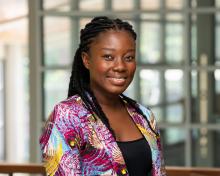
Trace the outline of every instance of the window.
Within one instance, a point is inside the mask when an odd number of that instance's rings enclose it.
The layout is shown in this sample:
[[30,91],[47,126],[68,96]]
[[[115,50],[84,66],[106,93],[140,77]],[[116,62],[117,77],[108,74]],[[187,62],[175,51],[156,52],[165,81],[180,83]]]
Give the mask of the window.
[[1,13],[0,20],[0,159],[3,160],[17,162],[27,162],[29,159],[29,89],[29,70],[28,47],[28,23],[27,12],[28,14],[27,1],[25,0],[20,0],[19,2],[15,0],[8,1],[0,1],[0,9]]
[[[165,153],[165,161],[167,165],[187,166],[220,166],[219,158],[214,155],[217,151],[218,141],[217,143],[220,126],[220,110],[218,105],[220,102],[220,79],[219,72],[220,55],[219,51],[220,45],[220,16],[217,8],[220,8],[220,0],[214,0],[205,1],[195,0],[129,0],[121,1],[111,0],[107,1],[101,0],[87,1],[89,0],[71,1],[55,1],[43,0],[43,9],[38,9],[41,13],[40,18],[44,22],[41,24],[42,34],[40,41],[43,47],[41,52],[43,56],[41,64],[41,86],[43,91],[41,104],[42,108],[43,120],[45,120],[54,105],[67,97],[68,82],[72,59],[78,44],[79,31],[89,19],[96,15],[107,15],[113,17],[118,17],[129,21],[133,24],[138,36],[137,67],[135,78],[133,82],[126,93],[146,106],[149,106],[154,112],[160,127]],[[56,85],[62,81],[63,85]],[[195,150],[200,147],[202,150]]]

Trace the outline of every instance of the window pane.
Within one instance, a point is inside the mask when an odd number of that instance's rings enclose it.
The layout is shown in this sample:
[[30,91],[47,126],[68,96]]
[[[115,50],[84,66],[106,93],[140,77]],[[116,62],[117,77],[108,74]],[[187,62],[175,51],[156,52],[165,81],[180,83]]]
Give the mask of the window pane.
[[80,18],[79,25],[80,26],[79,31],[84,28],[86,24],[90,22],[92,19],[93,18]]
[[44,61],[45,65],[66,65],[70,64],[72,59],[71,50],[71,43],[70,24],[71,24],[69,19],[68,18],[56,17],[45,17],[44,20]]
[[165,80],[165,88],[166,92],[165,96],[166,100],[166,109],[164,119],[165,117],[164,121],[171,123],[182,123],[184,120],[184,102],[185,104],[184,95],[184,78],[183,71],[181,70],[173,69],[171,70],[166,70],[164,74]]
[[204,70],[205,71],[196,72],[198,71],[193,71],[191,74],[191,89],[192,93],[191,98],[191,109],[192,121],[194,122],[205,123],[216,123],[216,122],[220,123],[220,111],[219,107],[220,99],[220,73],[219,69],[214,72],[208,72]]
[[216,36],[215,40],[216,38],[215,43],[215,52],[216,62],[214,62],[218,65],[220,65],[220,48],[219,50],[220,46],[220,14],[217,14],[216,17],[216,26],[215,30]]
[[170,9],[177,9],[178,10],[183,8],[183,0],[166,0],[166,7]]
[[183,15],[180,13],[169,13],[167,14],[166,15],[166,20],[169,22],[178,22],[178,24],[183,24]]
[[[4,84],[5,86],[5,92],[4,96],[5,100],[4,104],[5,106],[5,119],[4,129],[6,130],[7,141],[7,148],[5,149],[8,153],[7,157],[14,162],[25,162],[29,160],[29,144],[28,146],[29,138],[29,79],[29,70],[28,47],[28,20],[26,17],[6,23],[0,24],[0,55],[1,59],[3,58],[5,62],[4,76],[5,80]],[[5,124],[9,124],[6,127]]]
[[215,0],[216,7],[220,7],[220,0]]
[[174,69],[172,70],[166,70],[165,73],[166,97],[166,101],[167,105],[166,108],[166,112],[165,121],[171,123],[182,123],[184,120],[185,111],[184,108],[185,103],[184,96],[184,78],[183,71],[181,70]]
[[219,153],[220,143],[220,131],[210,131],[205,128],[201,128],[203,129],[194,129],[191,134],[192,136],[192,166],[197,166],[216,167],[220,167],[220,157]]
[[104,8],[104,0],[91,0],[93,1],[89,0],[82,0],[80,1],[79,2],[79,9],[82,10],[86,10],[90,11],[95,10],[103,10]]
[[220,16],[219,12],[218,14],[199,14],[195,15],[195,14],[191,16],[191,24],[192,22],[191,29],[191,51],[192,49],[191,61],[193,65],[201,65],[201,56],[205,54],[207,56],[208,60],[207,65],[213,65],[217,64],[220,65],[219,52],[220,43],[219,39],[220,34],[219,23],[219,14]]
[[218,69],[214,71],[214,82],[215,86],[214,95],[214,113],[216,116],[216,121],[220,123],[220,105],[219,107],[220,103],[220,69]]
[[160,62],[161,58],[160,52],[161,48],[161,35],[160,37],[161,31],[160,24],[155,22],[142,22],[141,25],[141,35],[140,42],[141,46],[140,49],[141,57],[140,59],[142,63],[149,63],[154,64]]
[[0,17],[0,21],[4,21],[8,20],[22,16],[23,16],[27,15],[28,11],[27,6],[27,0],[22,0],[16,1],[18,0],[2,1],[4,0],[0,1],[0,10],[1,14]]
[[220,7],[220,0],[207,0],[209,1],[205,0],[206,1],[198,0],[191,0],[191,7],[195,8],[202,7]]
[[166,26],[166,36],[165,40],[166,44],[166,51],[165,53],[167,62],[172,64],[173,63],[182,63],[183,61],[183,25],[180,23],[167,23]]
[[191,74],[191,111],[192,121],[196,121],[196,120],[198,121],[199,114],[198,111],[199,113],[198,101],[199,103],[198,98],[198,75],[197,71],[192,71]]
[[5,136],[4,132],[5,128],[4,130],[4,116],[5,118],[4,111],[4,82],[3,82],[4,80],[3,75],[4,77],[3,68],[3,61],[1,61],[2,58],[0,58],[0,157],[0,161],[4,159],[5,155],[4,157],[4,150],[5,144],[4,139],[5,141],[4,134]]
[[174,128],[165,129],[161,129],[160,131],[162,140],[164,155],[166,165],[171,166],[184,166],[185,164],[185,146],[186,132],[184,129],[178,128],[176,128],[172,127]]
[[180,123],[184,122],[185,115],[185,111],[184,106],[185,108],[184,91],[184,84],[183,71],[181,70],[169,70],[165,71],[164,76],[164,78],[162,72],[156,70],[152,70],[142,69],[139,74],[140,78],[140,89],[141,89],[140,93],[141,101],[145,106],[149,106],[154,112],[156,117],[157,117],[157,121],[161,122],[176,123]]
[[58,70],[55,71],[46,71],[46,73],[44,75],[44,103],[45,101],[44,110],[44,117],[46,120],[51,112],[52,112],[54,105],[67,98],[70,75],[68,71]]
[[161,104],[149,107],[151,108],[151,109],[155,115],[157,122],[162,123],[174,123],[172,124],[179,123],[183,123],[185,119],[185,112],[184,105],[181,103],[172,103],[168,104],[165,104],[167,105]]
[[160,14],[156,13],[144,13],[140,15],[141,18],[145,23],[146,21],[151,22],[155,22],[153,23],[154,25],[157,21],[158,26],[160,24],[158,23],[160,19]]
[[140,90],[141,96],[141,101],[144,105],[151,106],[159,104],[161,100],[161,93],[160,89],[161,85],[160,78],[161,80],[161,75],[159,71],[151,70],[142,69],[140,72],[140,86],[141,92]]
[[131,10],[132,9],[134,4],[132,3],[135,1],[131,0],[123,0],[117,1],[119,0],[113,0],[112,2],[112,6],[113,10]]
[[183,103],[184,91],[184,78],[183,71],[181,70],[173,69],[171,70],[167,70],[165,71],[166,89],[166,100],[169,102],[175,102],[179,101]]
[[159,9],[160,5],[160,0],[141,0],[141,7],[142,9],[153,10]]
[[155,116],[157,123],[164,122],[164,118],[165,116],[164,113],[165,115],[164,108],[165,107],[159,106],[154,106],[152,107],[151,108],[151,109]]
[[72,0],[43,0],[43,8],[46,10],[52,10],[63,11],[67,11],[71,9],[70,2]]
[[136,93],[137,89],[137,83],[136,74],[133,80],[129,86],[124,93],[125,95],[137,101]]
[[176,103],[174,104],[168,105],[166,108],[166,119],[164,120],[165,122],[174,123],[180,123],[184,122],[184,105],[181,103]]
[[191,41],[190,39],[191,45],[191,60],[193,65],[196,65],[197,63],[197,56],[198,58],[197,53],[198,55],[197,50],[197,26],[195,20],[196,22],[196,15],[194,14],[192,14],[191,19],[192,19],[191,30],[191,35],[190,33],[191,37]]

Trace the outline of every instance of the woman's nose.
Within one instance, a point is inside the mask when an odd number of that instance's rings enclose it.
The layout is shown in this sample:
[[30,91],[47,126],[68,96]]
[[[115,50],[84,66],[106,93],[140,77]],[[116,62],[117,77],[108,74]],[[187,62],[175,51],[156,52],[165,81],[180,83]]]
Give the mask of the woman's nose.
[[114,71],[118,71],[122,72],[126,70],[126,65],[122,58],[119,58],[115,60],[113,69]]

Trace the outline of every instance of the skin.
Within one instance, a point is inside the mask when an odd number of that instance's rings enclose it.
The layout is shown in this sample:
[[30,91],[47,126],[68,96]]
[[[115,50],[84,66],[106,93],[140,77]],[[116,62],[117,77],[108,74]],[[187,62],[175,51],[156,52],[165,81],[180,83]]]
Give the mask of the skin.
[[108,30],[108,31],[100,33],[91,44],[90,48],[88,53],[83,52],[82,57],[84,65],[90,72],[90,86],[109,121],[110,125],[113,129],[116,135],[116,140],[121,141],[128,141],[138,139],[142,136],[129,114],[126,108],[120,99],[119,95],[124,92],[131,82],[133,78],[136,68],[135,51],[135,42],[133,38],[130,33],[124,30]]

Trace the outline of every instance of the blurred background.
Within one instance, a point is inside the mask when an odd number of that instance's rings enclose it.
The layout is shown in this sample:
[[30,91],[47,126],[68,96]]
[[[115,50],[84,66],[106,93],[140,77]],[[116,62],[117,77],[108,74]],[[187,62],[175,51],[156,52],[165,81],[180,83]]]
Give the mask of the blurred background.
[[220,167],[220,33],[220,0],[28,0],[0,0],[0,161],[21,163],[26,162],[35,162],[40,163],[41,159],[38,141],[44,123],[55,104],[66,98],[72,60],[79,41],[79,31],[93,16],[104,15],[121,18],[130,22],[134,27],[138,35],[137,48],[137,68],[135,79],[125,93],[143,104],[152,108],[160,127],[164,151],[166,166],[201,166]]

